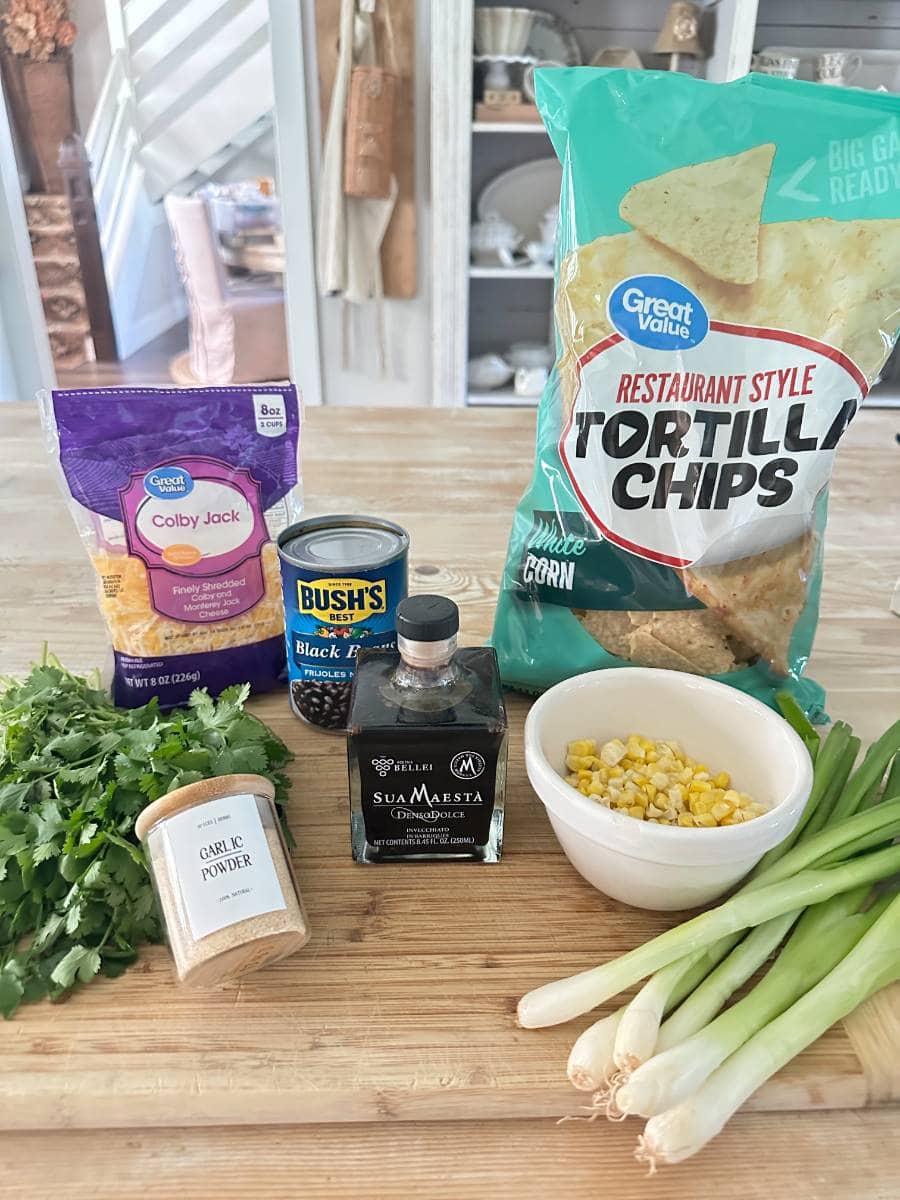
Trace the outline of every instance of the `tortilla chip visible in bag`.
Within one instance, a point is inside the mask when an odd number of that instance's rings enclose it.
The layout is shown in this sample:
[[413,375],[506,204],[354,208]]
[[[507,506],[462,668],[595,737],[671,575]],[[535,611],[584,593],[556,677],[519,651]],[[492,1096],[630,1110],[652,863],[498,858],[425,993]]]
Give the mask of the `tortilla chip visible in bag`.
[[646,629],[657,641],[682,655],[691,664],[691,668],[695,673],[712,674],[724,673],[736,668],[735,654],[729,641],[729,630],[715,612],[686,610],[656,613]]
[[794,332],[823,342],[847,354],[869,379],[877,376],[894,347],[884,330],[896,331],[900,318],[900,277],[894,260],[899,236],[897,220],[843,221],[819,218],[762,226],[759,235],[759,276],[752,286],[725,285],[642,234],[630,233],[601,237],[574,250],[561,265],[556,302],[557,324],[568,331],[561,363],[572,373],[579,358],[614,331],[603,300],[620,280],[635,276],[672,274],[696,294],[718,321]]
[[[900,325],[900,189],[891,186],[886,148],[900,145],[900,98],[857,91],[834,94],[809,84],[755,76],[717,85],[674,74],[573,68],[536,72],[538,106],[563,169],[554,309],[558,354],[539,408],[535,472],[514,521],[492,638],[505,684],[536,692],[578,672],[630,663],[713,675],[770,703],[786,688],[810,714],[821,714],[824,692],[802,674],[810,653],[818,610],[827,491],[835,450],[894,347]],[[852,144],[872,149],[851,161],[833,154],[832,147]],[[596,155],[596,129],[604,131],[604,155]]]
[[687,589],[717,614],[726,627],[781,673],[787,673],[789,645],[794,628],[806,601],[807,584],[813,551],[813,536],[807,535],[760,554],[739,559],[717,566],[685,570]]
[[733,284],[754,283],[758,273],[758,240],[761,209],[776,147],[769,143],[751,148],[739,154],[679,168],[638,182],[626,193],[619,207],[621,217],[638,230],[688,259],[714,278]]
[[574,613],[587,632],[599,642],[610,654],[627,659],[631,657],[630,638],[634,628],[627,612],[595,610],[581,611]]
[[636,665],[694,673],[698,673],[693,661],[674,648],[654,636],[649,627],[641,627],[633,632],[630,642],[631,650],[630,657]]
[[699,673],[724,673],[744,665],[749,655],[745,648],[737,646],[730,631],[715,612],[704,609],[660,612],[578,610],[575,614],[583,628],[610,653],[639,665],[647,665]]

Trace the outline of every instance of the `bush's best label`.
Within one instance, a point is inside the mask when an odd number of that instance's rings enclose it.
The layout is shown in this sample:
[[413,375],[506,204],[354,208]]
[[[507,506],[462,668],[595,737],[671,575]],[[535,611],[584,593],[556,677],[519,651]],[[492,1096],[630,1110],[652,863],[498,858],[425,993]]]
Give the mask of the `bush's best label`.
[[384,614],[386,607],[387,585],[385,578],[371,580],[351,577],[336,577],[311,580],[297,579],[297,606],[300,613],[322,622],[338,625],[350,625],[365,621],[374,616]]
[[399,553],[396,560],[371,567],[356,566],[351,574],[341,575],[322,572],[296,564],[282,553],[281,566],[285,604],[289,672],[292,683],[317,681],[348,685],[354,676],[357,656],[361,648],[396,648],[395,611],[398,603],[407,593],[406,555]]
[[622,280],[609,294],[608,314],[611,325],[627,340],[647,348],[672,351],[692,348],[704,341],[709,329],[709,317],[703,304],[695,294],[678,281],[667,276],[641,275]]
[[[867,391],[866,378],[849,357],[829,345],[783,331],[712,321],[701,344],[677,354],[645,344],[639,356],[619,332],[605,339],[581,357],[579,386],[573,412],[559,442],[560,457],[581,505],[602,536],[634,554],[671,567],[725,561],[763,551],[800,535],[831,473],[835,449]],[[613,293],[624,297],[635,280],[625,280]]]
[[228,926],[266,913],[286,909],[286,903],[273,862],[255,797],[249,793],[220,798],[176,813],[160,826],[161,835],[166,838],[169,860],[173,865],[184,910],[193,938],[197,940]]

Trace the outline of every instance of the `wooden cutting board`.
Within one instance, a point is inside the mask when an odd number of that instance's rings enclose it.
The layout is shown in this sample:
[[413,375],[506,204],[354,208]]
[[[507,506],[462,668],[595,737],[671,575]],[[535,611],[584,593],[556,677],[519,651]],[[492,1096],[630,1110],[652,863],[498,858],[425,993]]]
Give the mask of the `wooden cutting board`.
[[[542,1031],[519,1030],[514,1021],[516,999],[532,986],[618,954],[667,927],[675,918],[629,909],[598,894],[569,867],[525,778],[520,732],[528,701],[513,696],[505,857],[499,865],[356,866],[350,860],[346,771],[342,739],[311,730],[291,716],[282,693],[254,705],[297,753],[289,817],[298,845],[295,862],[314,933],[311,944],[296,957],[216,993],[190,993],[174,986],[165,949],[152,947],[123,978],[92,983],[59,1006],[32,1005],[0,1028],[0,1128],[122,1127],[539,1117],[552,1119],[577,1110],[584,1097],[568,1086],[563,1069],[571,1043],[589,1019]],[[376,511],[404,522],[412,533],[411,590],[446,592],[462,605],[465,641],[476,642],[490,627],[510,516],[530,463],[533,414],[517,412],[323,410],[308,417],[305,474],[315,511]],[[832,709],[870,739],[894,716],[898,659],[896,621],[886,608],[897,565],[888,507],[895,418],[865,411],[855,422],[838,467],[816,674],[832,688]],[[9,520],[0,576],[0,656],[7,670],[22,670],[48,633],[74,668],[101,662],[105,638],[95,609],[90,569],[44,465],[34,411],[8,405],[0,417],[5,459],[0,491]],[[854,1108],[900,1100],[900,988],[872,1000],[767,1084],[750,1102],[757,1109]]]

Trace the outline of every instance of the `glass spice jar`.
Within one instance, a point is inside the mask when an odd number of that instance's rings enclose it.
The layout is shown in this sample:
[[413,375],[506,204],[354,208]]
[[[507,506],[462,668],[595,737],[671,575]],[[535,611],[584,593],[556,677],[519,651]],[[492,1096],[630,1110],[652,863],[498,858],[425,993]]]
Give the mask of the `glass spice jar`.
[[261,775],[241,774],[208,779],[174,790],[150,804],[136,819],[136,832],[147,851],[151,873],[179,981],[189,986],[204,987],[220,984],[294,953],[307,943],[310,933],[274,804],[274,785]]

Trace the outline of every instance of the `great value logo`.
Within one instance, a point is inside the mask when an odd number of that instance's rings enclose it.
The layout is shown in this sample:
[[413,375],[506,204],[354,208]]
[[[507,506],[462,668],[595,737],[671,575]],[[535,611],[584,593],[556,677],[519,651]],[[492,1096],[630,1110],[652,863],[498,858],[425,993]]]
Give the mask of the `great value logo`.
[[668,276],[645,275],[631,277],[620,282],[610,294],[608,302],[608,318],[615,329],[631,342],[653,349],[675,351],[695,347],[703,341],[709,330],[709,317],[700,299],[684,285]]
[[297,600],[299,612],[313,617],[322,622],[335,625],[354,624],[385,612],[386,598],[386,584],[384,579],[370,580],[355,578],[325,578],[311,582],[297,580]]
[[194,482],[189,472],[184,468],[173,466],[161,466],[153,469],[144,476],[143,485],[147,494],[158,499],[169,500],[178,500],[188,495],[194,490]]

